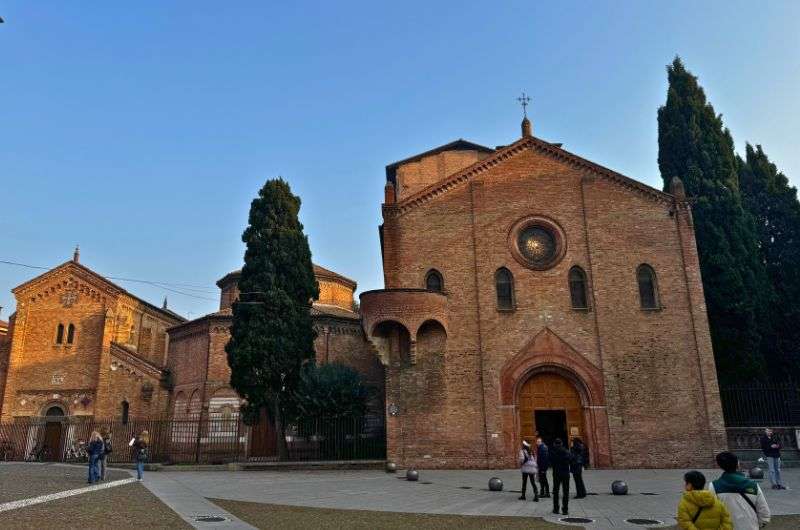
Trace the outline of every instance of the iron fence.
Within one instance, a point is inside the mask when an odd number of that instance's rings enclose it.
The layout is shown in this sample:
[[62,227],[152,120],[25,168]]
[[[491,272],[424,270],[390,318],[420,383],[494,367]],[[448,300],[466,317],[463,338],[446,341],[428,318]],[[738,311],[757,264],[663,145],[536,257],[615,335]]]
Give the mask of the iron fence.
[[726,426],[734,427],[792,426],[800,424],[800,386],[793,384],[756,384],[756,385],[720,387],[720,394]]
[[[225,417],[192,416],[176,419],[142,419],[132,418],[127,421],[95,419],[91,417],[34,417],[18,418],[12,422],[0,424],[0,460],[86,461],[85,445],[93,431],[111,433],[112,451],[108,456],[109,464],[134,462],[134,453],[129,444],[137,434],[147,430],[150,440],[150,462],[173,464],[219,464],[237,462],[278,460],[275,445],[254,443],[260,431],[261,437],[276,437],[270,425],[246,425],[238,414]],[[374,417],[365,418],[309,419],[288,425],[286,432],[289,461],[385,459],[385,434],[382,421]]]

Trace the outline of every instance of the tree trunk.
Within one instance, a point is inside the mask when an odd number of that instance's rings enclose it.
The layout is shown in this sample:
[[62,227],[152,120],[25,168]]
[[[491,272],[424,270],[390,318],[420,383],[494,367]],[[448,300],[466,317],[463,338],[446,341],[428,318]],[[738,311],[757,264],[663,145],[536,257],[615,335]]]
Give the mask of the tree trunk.
[[288,461],[288,448],[286,442],[285,432],[280,405],[280,393],[276,393],[274,401],[274,417],[277,440],[278,461]]

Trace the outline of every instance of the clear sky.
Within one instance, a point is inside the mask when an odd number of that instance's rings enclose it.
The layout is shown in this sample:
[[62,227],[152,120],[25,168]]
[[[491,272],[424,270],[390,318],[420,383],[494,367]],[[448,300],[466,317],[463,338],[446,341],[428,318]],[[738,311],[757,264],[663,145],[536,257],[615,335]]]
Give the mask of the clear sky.
[[[530,112],[536,136],[563,144],[566,149],[659,188],[656,112],[667,94],[665,66],[678,53],[695,73],[743,152],[744,142],[759,143],[796,186],[800,183],[800,30],[800,2],[679,1],[667,2],[324,2],[208,1],[70,2],[0,1],[0,170],[0,259],[50,267],[70,259],[74,245],[80,243],[83,263],[101,274],[199,286],[190,297],[147,285],[119,281],[123,287],[156,304],[168,294],[172,310],[194,317],[217,309],[216,279],[241,265],[243,246],[240,239],[251,201],[266,178],[282,175],[304,202],[301,213],[315,262],[357,280],[360,291],[383,287],[378,234],[386,164],[461,137],[490,147],[517,139],[521,113],[515,99],[523,89],[534,97]],[[36,270],[0,265],[0,317],[6,320],[14,305],[10,289],[38,274]]]

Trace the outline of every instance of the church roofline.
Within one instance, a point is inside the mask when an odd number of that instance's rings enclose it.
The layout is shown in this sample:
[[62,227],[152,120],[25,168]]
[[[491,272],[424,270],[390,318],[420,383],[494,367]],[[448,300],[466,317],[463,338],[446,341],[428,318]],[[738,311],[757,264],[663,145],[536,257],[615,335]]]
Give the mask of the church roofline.
[[432,156],[447,151],[458,151],[473,150],[488,153],[494,153],[495,149],[462,139],[458,139],[451,142],[434,148],[424,152],[390,164],[386,166],[386,180],[396,186],[396,171],[399,166],[418,161],[425,157]]
[[[312,262],[315,277],[322,279],[335,281],[346,285],[354,290],[357,288],[357,282],[340,274],[320,266]],[[230,272],[217,281],[216,285],[221,288],[230,281],[241,277],[241,268]]]
[[71,266],[82,272],[86,273],[90,276],[101,281],[117,292],[112,294],[123,294],[129,296],[149,308],[158,313],[168,316],[173,319],[180,321],[185,321],[186,319],[180,315],[168,309],[164,309],[156,305],[152,304],[133,294],[82,264],[73,260],[69,260],[19,285],[11,290],[12,294],[16,294],[21,291],[47,278],[60,270],[68,268]]
[[390,215],[399,216],[417,207],[484,172],[523,152],[527,149],[534,149],[551,157],[588,170],[596,174],[609,179],[630,189],[635,190],[657,201],[671,204],[675,198],[671,195],[574,154],[560,147],[560,144],[553,144],[533,136],[521,138],[512,144],[498,150],[492,155],[454,173],[426,187],[395,204],[385,209]]
[[151,362],[138,355],[138,353],[117,342],[111,342],[111,346],[110,351],[111,355],[116,357],[121,360],[134,364],[138,364],[140,369],[149,371],[151,375],[159,376],[163,376],[163,370]]

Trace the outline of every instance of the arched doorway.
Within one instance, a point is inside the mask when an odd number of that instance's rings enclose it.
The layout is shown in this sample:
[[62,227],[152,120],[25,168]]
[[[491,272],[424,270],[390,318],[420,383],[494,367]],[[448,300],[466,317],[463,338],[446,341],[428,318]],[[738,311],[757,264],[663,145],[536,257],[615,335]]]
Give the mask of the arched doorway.
[[518,396],[519,426],[522,437],[532,442],[538,434],[542,439],[549,445],[558,437],[566,444],[569,440],[575,437],[585,438],[583,407],[578,390],[572,381],[558,373],[544,372],[535,374],[521,386]]
[[45,413],[45,427],[44,438],[42,446],[42,458],[49,461],[55,461],[60,460],[62,436],[62,421],[65,415],[63,408],[57,405],[53,405],[48,408]]

